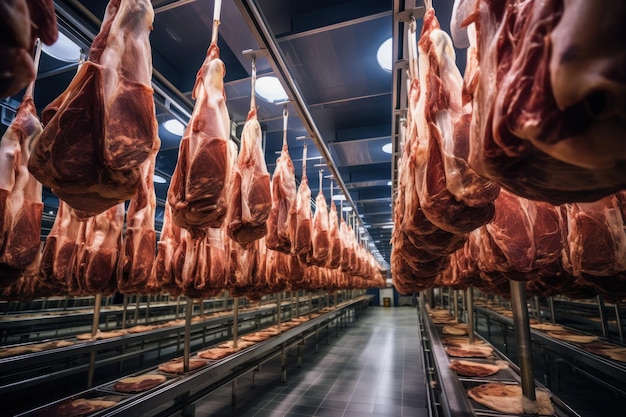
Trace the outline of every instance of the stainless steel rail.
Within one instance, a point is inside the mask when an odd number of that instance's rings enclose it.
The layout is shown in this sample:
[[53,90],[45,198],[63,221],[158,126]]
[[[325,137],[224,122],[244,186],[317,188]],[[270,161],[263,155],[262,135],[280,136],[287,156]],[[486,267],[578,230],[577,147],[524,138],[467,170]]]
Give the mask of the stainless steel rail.
[[[168,402],[183,399],[187,402],[193,402],[216,388],[229,382],[245,372],[251,371],[261,362],[265,361],[270,357],[281,353],[285,347],[306,337],[316,334],[319,329],[326,326],[342,317],[348,310],[368,303],[368,297],[362,298],[348,302],[334,310],[299,325],[267,340],[256,344],[218,361],[208,361],[208,365],[198,371],[175,378],[170,382],[161,387],[147,392],[126,397],[115,406],[97,413],[99,417],[138,415],[152,411],[157,407]],[[79,398],[94,392],[102,392],[104,387],[112,385],[111,382],[72,396],[72,398]],[[44,410],[50,405],[45,405],[19,415],[24,416]],[[57,401],[53,404],[67,400],[67,398]],[[173,407],[181,407],[180,404]]]

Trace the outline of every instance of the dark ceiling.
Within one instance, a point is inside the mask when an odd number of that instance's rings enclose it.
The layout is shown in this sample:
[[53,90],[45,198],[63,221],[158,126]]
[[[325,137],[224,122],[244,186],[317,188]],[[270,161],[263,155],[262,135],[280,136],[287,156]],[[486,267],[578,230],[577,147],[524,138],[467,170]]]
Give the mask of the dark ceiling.
[[[273,75],[273,66],[247,23],[242,3],[251,2],[258,7],[310,115],[354,203],[371,240],[387,263],[390,255],[392,197],[392,156],[382,151],[382,146],[392,142],[392,107],[393,76],[378,65],[376,55],[378,47],[393,34],[394,12],[399,5],[389,0],[338,1],[328,0],[304,1],[282,0],[223,0],[218,44],[226,67],[225,88],[229,113],[239,135],[250,106],[250,79],[252,55],[243,51],[254,50],[258,76]],[[155,19],[151,40],[153,55],[155,98],[159,123],[174,117],[186,121],[192,110],[191,90],[211,39],[213,0],[153,0]],[[86,50],[99,27],[107,1],[56,0],[55,4],[61,30]],[[299,181],[303,144],[308,143],[307,173],[314,198],[319,188],[318,173],[323,159],[291,101],[287,106],[289,112],[288,143]],[[40,110],[63,91],[75,73],[77,66],[42,54],[34,101]],[[257,98],[259,120],[265,132],[265,152],[268,169],[272,172],[282,143],[283,107]],[[156,169],[161,176],[169,178],[175,166],[180,138],[160,128],[161,146]],[[434,3],[442,25],[447,30],[452,1],[442,1]],[[159,230],[168,184],[155,184],[159,204],[157,219]],[[45,197],[46,212],[52,216],[56,210],[56,198],[48,193]],[[330,202],[330,179],[324,179],[323,191]],[[15,106],[22,97],[19,93],[4,105]],[[331,173],[328,167],[322,167],[325,177]]]

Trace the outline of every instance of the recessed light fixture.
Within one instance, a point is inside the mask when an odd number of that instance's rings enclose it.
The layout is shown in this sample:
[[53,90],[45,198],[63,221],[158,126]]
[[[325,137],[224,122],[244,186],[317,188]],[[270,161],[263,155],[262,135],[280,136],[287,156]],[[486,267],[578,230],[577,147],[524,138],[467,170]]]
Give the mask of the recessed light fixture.
[[167,183],[167,180],[163,177],[157,174],[154,174],[153,179],[153,181],[154,183],[163,184]]
[[271,103],[282,103],[288,101],[288,97],[280,82],[277,77],[271,76],[265,76],[257,79],[255,85],[255,91],[258,96],[264,100]]
[[392,144],[390,143],[386,143],[388,144],[383,145],[382,149],[384,153],[391,154],[392,152]]
[[342,194],[335,194],[337,195],[333,195],[333,200],[336,201],[345,201],[346,199],[346,197]]
[[172,119],[168,120],[163,123],[163,127],[169,132],[173,134],[178,136],[182,136],[184,133],[185,127],[179,120],[175,119]]
[[46,54],[56,59],[67,62],[78,62],[81,55],[81,48],[64,34],[59,31],[57,41],[50,46],[43,44],[42,49]]
[[377,54],[377,60],[379,64],[385,71],[390,72],[392,71],[393,64],[392,59],[392,38],[388,38],[378,49]]

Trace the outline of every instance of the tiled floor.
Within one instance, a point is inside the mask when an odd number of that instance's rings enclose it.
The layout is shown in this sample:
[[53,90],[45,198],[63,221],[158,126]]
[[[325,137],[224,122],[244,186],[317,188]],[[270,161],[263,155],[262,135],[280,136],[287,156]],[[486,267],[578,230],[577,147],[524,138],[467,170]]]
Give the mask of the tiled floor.
[[256,384],[253,388],[251,375],[245,375],[237,381],[237,407],[233,410],[231,401],[232,390],[230,386],[224,387],[208,396],[196,406],[196,417],[272,417],[277,416],[300,417],[306,416],[333,417],[365,417],[372,416],[427,417],[425,377],[415,307],[390,308],[374,307],[369,309],[367,314],[351,324],[349,328],[340,330],[336,339],[334,328],[330,331],[330,342],[327,346],[323,337],[318,354],[309,346],[303,356],[301,369],[297,367],[295,354],[290,358],[286,384],[280,381],[280,360],[269,361],[255,376]]

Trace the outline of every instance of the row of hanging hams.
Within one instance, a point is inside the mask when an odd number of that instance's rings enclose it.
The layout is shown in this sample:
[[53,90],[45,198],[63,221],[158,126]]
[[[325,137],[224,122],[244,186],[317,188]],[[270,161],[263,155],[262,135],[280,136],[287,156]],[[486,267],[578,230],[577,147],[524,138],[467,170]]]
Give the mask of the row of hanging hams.
[[[626,82],[623,72],[608,71],[624,60],[625,48],[607,37],[626,16],[624,6],[604,4],[612,14],[606,22],[607,33],[599,34],[595,25],[604,13],[595,4],[517,1],[497,6],[494,2],[482,0],[456,1],[450,26],[457,46],[469,47],[465,74],[459,91],[459,77],[454,70],[431,73],[438,56],[422,46],[432,44],[453,59],[452,44],[447,36],[433,37],[431,8],[426,13],[419,43],[419,83],[410,77],[406,141],[401,159],[398,192],[395,205],[392,262],[394,283],[401,292],[413,292],[436,286],[449,286],[460,289],[471,286],[508,297],[510,280],[525,281],[528,293],[538,295],[564,294],[576,298],[586,298],[601,294],[617,300],[626,296],[626,198],[624,193],[623,156],[615,142],[626,126],[617,97],[624,97]],[[453,234],[440,219],[453,218],[441,194],[433,194],[416,173],[422,171],[434,183],[444,184],[455,200],[477,208],[454,189],[491,200],[492,216],[487,221],[470,224],[467,230],[457,230],[458,241],[448,235],[447,258],[443,262],[423,235],[430,230],[428,221]],[[445,144],[439,147],[441,158],[435,153],[413,151],[425,137],[430,145],[434,136]],[[569,35],[575,23],[594,32],[583,39]],[[580,54],[563,61],[564,52],[578,41]],[[607,40],[606,47],[592,52],[591,40]],[[441,107],[427,95],[434,90],[447,106]],[[428,198],[441,203],[432,214],[428,209]],[[456,182],[453,175],[470,172],[475,174]],[[456,121],[451,110],[460,106],[462,115]],[[443,166],[443,176],[430,169],[432,165]],[[417,129],[412,126],[416,110],[421,124]],[[461,226],[475,217],[470,216],[454,222]],[[564,83],[562,76],[577,82]],[[600,108],[597,99],[607,100]],[[581,72],[573,72],[575,65]]]
[[[287,148],[286,131],[273,182],[266,168],[254,95],[242,134],[240,151],[230,139],[230,125],[223,85],[225,70],[217,44],[217,18],[205,61],[198,72],[193,94],[197,102],[180,145],[179,159],[172,178],[159,243],[154,226],[156,203],[153,181],[156,154],[159,148],[150,80],[151,68],[149,37],[154,13],[148,1],[111,0],[87,61],[83,63],[67,90],[43,111],[43,132],[33,107],[31,89],[0,146],[2,157],[11,163],[0,181],[3,199],[1,208],[2,224],[0,267],[3,271],[4,298],[25,299],[48,295],[125,294],[166,292],[197,298],[211,297],[225,290],[254,299],[265,293],[291,288],[306,289],[361,288],[385,284],[374,260],[356,240],[351,230],[341,230],[335,205],[329,211],[320,188],[316,213],[312,216],[306,169],[297,192],[293,167]],[[40,180],[61,198],[56,219],[41,251],[39,239],[41,223],[41,185]],[[257,78],[253,66],[252,83]]]
[[392,239],[391,269],[395,287],[401,292],[407,293],[425,289],[433,285],[437,276],[448,268],[452,254],[467,242],[467,233],[489,222],[494,214],[494,201],[500,191],[497,185],[478,176],[466,162],[471,107],[462,103],[463,80],[456,66],[454,50],[449,36],[442,30],[431,6],[426,12],[419,40],[416,44],[416,23],[411,22],[408,32],[409,37],[408,104],[404,148],[399,164],[398,190],[394,207],[394,231]]

